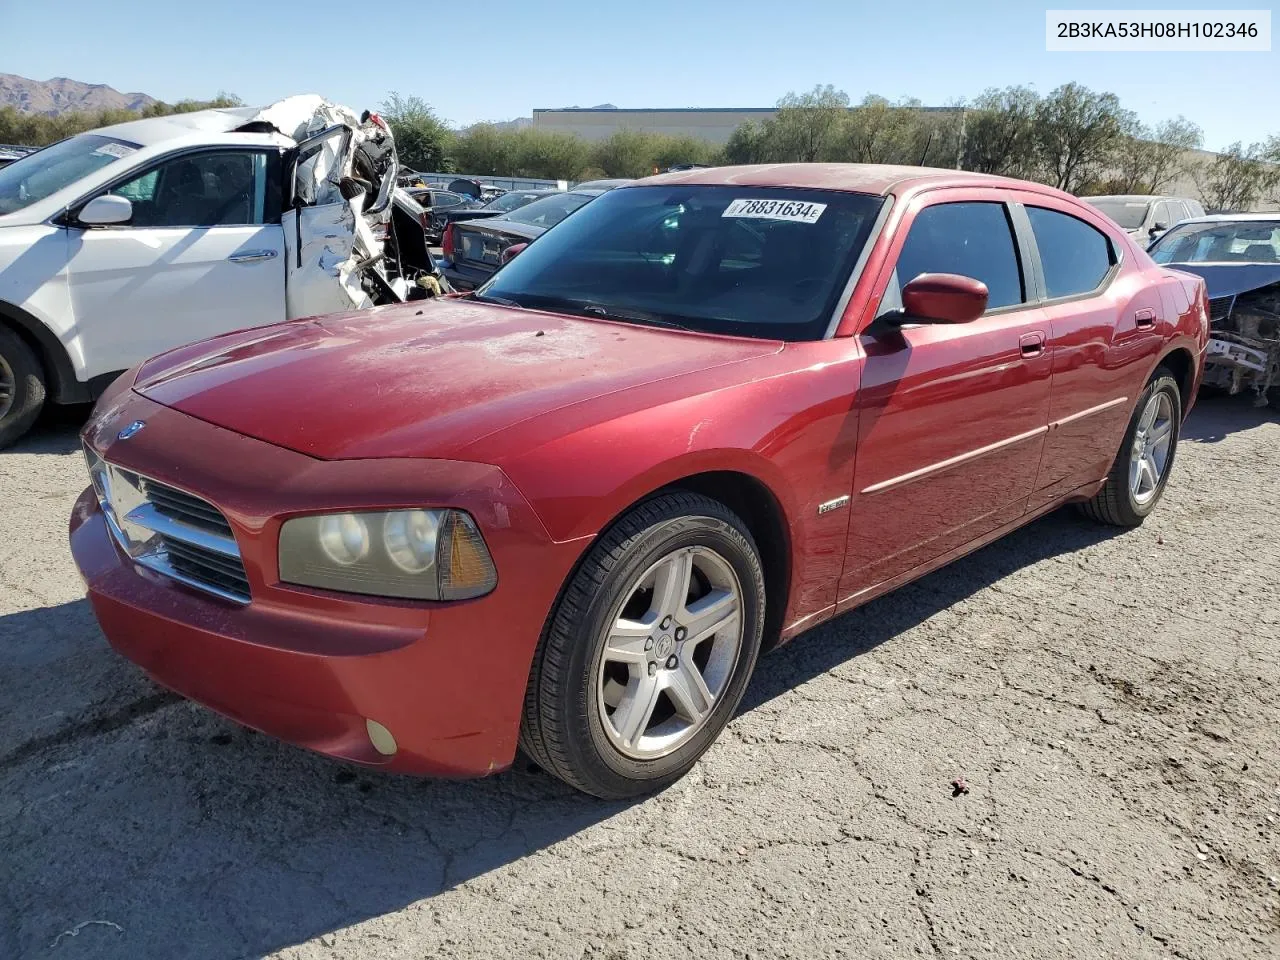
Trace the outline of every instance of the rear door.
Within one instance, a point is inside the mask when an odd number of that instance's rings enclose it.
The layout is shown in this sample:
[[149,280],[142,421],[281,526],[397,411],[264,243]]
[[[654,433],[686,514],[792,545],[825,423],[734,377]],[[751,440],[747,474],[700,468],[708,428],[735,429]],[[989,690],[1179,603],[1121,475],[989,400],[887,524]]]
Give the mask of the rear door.
[[1049,321],[1053,367],[1052,398],[1044,456],[1031,505],[1032,509],[1106,476],[1115,457],[1143,379],[1162,346],[1166,330],[1166,309],[1158,289],[1143,272],[1123,263],[1124,248],[1102,229],[1104,221],[1090,212],[1047,196],[1026,194],[1014,213],[1023,216],[1036,253],[1045,298],[1042,307]]
[[219,149],[184,153],[167,159],[105,191],[127,197],[133,205],[133,219],[121,226],[69,229],[68,284],[88,377],[128,368],[141,360],[169,348],[239,328],[270,324],[284,319],[284,247],[279,213],[278,154],[263,150]]
[[1049,414],[1050,359],[1046,349],[1048,327],[1044,313],[1036,305],[1037,291],[1002,191],[966,189],[931,192],[914,201],[897,233],[879,284],[881,312],[900,306],[900,287],[922,272],[956,273],[982,280],[989,288],[989,309],[983,317],[966,324],[873,325],[860,335],[866,356],[859,398],[859,439],[846,562],[840,588],[841,609],[856,604],[862,596],[1022,516],[1035,483]]

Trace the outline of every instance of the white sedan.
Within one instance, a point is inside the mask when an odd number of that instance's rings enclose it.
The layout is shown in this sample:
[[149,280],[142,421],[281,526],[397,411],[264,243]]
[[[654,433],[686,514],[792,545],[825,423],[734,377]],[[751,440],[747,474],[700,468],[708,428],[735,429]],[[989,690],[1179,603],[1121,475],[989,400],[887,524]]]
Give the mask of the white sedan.
[[228,331],[298,317],[413,299],[437,289],[419,210],[394,187],[398,165],[391,132],[376,114],[361,115],[311,95],[288,98],[266,108],[216,109],[129,122],[70,137],[0,169],[0,448],[26,432],[47,399],[62,403],[92,401],[123,369],[166,349]]

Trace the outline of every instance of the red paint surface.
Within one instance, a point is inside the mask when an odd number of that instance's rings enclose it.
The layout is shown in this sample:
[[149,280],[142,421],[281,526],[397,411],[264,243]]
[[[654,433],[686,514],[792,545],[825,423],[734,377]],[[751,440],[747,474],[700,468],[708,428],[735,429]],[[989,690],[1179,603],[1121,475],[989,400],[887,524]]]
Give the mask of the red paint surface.
[[[71,521],[71,546],[110,642],[161,682],[248,725],[317,750],[365,762],[381,762],[364,735],[365,716],[389,727],[402,746],[390,768],[423,773],[478,775],[511,762],[531,656],[558,591],[595,535],[636,501],[664,486],[707,471],[743,473],[768,490],[780,511],[786,542],[761,546],[784,551],[789,567],[783,638],[956,557],[1062,502],[1094,492],[1110,465],[1138,394],[1162,356],[1185,349],[1196,381],[1206,338],[1200,281],[1157,268],[1124,234],[1085,205],[1049,188],[969,174],[880,167],[788,165],[692,171],[644,181],[814,186],[891,194],[892,204],[832,340],[790,344],[653,329],[447,299],[235,333],[161,355],[117,383],[101,401],[84,439],[109,460],[205,497],[226,512],[243,554],[254,600],[246,608],[225,603],[136,568],[115,548],[92,496],[81,497]],[[1124,255],[1111,281],[1097,296],[990,313],[970,323],[885,330],[871,326],[904,234],[916,212],[931,203],[977,199],[1034,203],[1070,212],[1108,234]],[[301,511],[456,506],[474,515],[495,559],[500,583],[490,596],[462,603],[383,601],[282,585],[276,573],[276,536],[285,518]],[[148,427],[128,442],[115,440],[119,428],[138,418]],[[1058,422],[1121,397],[1125,401],[1067,424]],[[845,495],[850,505],[819,514],[818,507]],[[1148,309],[1156,322],[1139,327],[1135,317]]]

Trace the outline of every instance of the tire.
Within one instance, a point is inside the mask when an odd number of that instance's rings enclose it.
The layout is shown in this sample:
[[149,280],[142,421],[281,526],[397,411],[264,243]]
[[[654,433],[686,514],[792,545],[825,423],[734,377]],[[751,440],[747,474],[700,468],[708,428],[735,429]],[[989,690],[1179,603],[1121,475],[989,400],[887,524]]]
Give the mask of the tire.
[[38,357],[20,337],[10,329],[0,326],[0,449],[7,447],[24,435],[35,421],[45,403],[46,391],[43,369]]
[[[1181,397],[1178,382],[1168,370],[1161,366],[1155,373],[1138,399],[1119,452],[1103,487],[1091,500],[1080,505],[1081,512],[1093,520],[1115,526],[1132,527],[1140,525],[1160,501],[1173,466],[1182,419]],[[1163,422],[1166,410],[1169,430],[1166,457],[1156,472],[1155,482],[1148,485],[1153,469],[1145,470],[1146,477],[1135,491],[1135,463],[1149,441],[1140,442],[1138,437],[1144,418],[1154,407],[1158,409],[1152,427],[1157,427]],[[1151,443],[1151,449],[1158,452],[1162,443]]]
[[[708,497],[680,491],[662,494],[638,505],[597,539],[567,584],[547,624],[532,663],[519,744],[540,767],[579,790],[603,799],[623,799],[661,790],[683,776],[714,741],[738,708],[762,644],[766,592],[759,554],[748,529],[730,509]],[[691,584],[683,597],[669,603],[660,598],[678,596],[681,582]],[[737,624],[728,598],[736,589]],[[626,643],[626,661],[615,659],[621,643]],[[723,625],[699,640],[713,621]],[[693,671],[703,679],[700,688],[690,678]]]

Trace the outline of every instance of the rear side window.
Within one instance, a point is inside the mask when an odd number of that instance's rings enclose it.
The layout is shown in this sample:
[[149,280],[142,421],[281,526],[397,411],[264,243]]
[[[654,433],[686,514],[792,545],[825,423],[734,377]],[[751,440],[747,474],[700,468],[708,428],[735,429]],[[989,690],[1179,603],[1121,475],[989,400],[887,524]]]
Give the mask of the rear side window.
[[921,273],[952,273],[976,279],[987,285],[989,310],[1025,302],[1023,280],[1011,225],[1003,204],[994,202],[965,202],[933,205],[924,209],[914,219],[898,260],[896,274],[899,283],[904,286]]
[[1027,206],[1026,210],[1039,251],[1048,297],[1052,299],[1088,293],[1098,288],[1109,272],[1114,261],[1110,242],[1104,234],[1075,217],[1045,208]]

